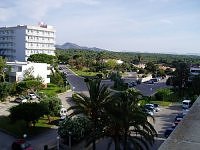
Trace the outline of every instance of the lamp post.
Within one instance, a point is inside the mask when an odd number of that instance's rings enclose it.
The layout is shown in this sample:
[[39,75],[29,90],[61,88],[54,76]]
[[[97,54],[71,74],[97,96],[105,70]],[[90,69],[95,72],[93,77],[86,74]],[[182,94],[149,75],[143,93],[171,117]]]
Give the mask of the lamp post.
[[69,150],[71,150],[71,136],[72,132],[69,132]]
[[25,148],[26,144],[26,140],[27,134],[23,134],[24,143],[22,143],[21,147],[24,148]]
[[57,150],[59,150],[59,141],[60,137],[59,136],[55,137],[57,138]]
[[27,134],[23,134],[24,142],[26,142]]

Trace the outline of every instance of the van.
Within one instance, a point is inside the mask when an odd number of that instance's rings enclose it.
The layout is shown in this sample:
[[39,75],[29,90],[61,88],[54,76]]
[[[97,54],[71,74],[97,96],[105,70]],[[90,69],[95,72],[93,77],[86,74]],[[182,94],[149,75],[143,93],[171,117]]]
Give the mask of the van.
[[183,100],[182,103],[182,108],[185,109],[189,109],[191,106],[192,105],[191,100]]

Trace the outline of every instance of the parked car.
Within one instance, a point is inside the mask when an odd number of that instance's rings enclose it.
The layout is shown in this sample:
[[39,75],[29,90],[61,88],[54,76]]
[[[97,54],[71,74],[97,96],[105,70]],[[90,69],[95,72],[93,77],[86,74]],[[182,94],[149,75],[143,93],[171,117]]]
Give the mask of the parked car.
[[179,120],[184,118],[182,117],[186,116],[182,113],[178,114],[175,118],[175,120]]
[[184,115],[188,114],[189,110],[190,109],[183,109],[182,114]]
[[22,97],[17,97],[14,101],[14,102],[19,103],[26,103],[28,100],[26,98]]
[[30,93],[29,95],[30,99],[36,99],[37,97],[34,93]]
[[156,78],[152,78],[150,81],[156,82],[160,81]]
[[160,111],[160,107],[159,104],[153,104],[154,108],[156,111],[156,112]]
[[61,106],[60,113],[60,120],[64,120],[66,118],[67,114],[67,109],[63,106]]
[[154,84],[154,81],[152,80],[150,80],[145,83],[149,84]]
[[12,143],[12,150],[33,150],[33,149],[29,143],[28,143],[23,139],[18,139]]
[[182,118],[177,118],[174,122],[173,124],[176,126],[181,122]]
[[129,88],[136,86],[138,84],[135,82],[129,82],[128,85]]
[[156,110],[154,106],[154,104],[145,104],[145,106],[143,106],[147,109],[150,109],[154,112],[156,112]]
[[166,138],[170,136],[169,135],[173,132],[174,128],[172,126],[171,128],[167,128],[164,134],[164,135]]
[[144,113],[145,112],[150,115],[153,116],[154,115],[154,111],[153,110],[149,108],[150,109],[144,109]]
[[183,100],[182,103],[182,108],[185,109],[189,109],[192,105],[192,104],[191,100]]

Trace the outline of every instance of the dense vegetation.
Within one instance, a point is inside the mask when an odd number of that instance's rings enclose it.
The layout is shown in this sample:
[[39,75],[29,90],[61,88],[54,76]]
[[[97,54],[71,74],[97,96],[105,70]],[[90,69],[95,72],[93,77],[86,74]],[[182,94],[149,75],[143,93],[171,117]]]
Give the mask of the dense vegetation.
[[200,64],[200,56],[188,55],[177,55],[169,54],[149,53],[145,53],[125,52],[119,52],[105,51],[101,51],[81,50],[75,50],[71,49],[69,50],[57,50],[56,53],[58,60],[60,63],[64,63],[69,64],[73,57],[73,59],[75,59],[79,58],[81,60],[79,61],[84,60],[86,64],[88,64],[92,62],[88,60],[94,60],[96,59],[97,61],[102,59],[120,59],[125,62],[128,63],[134,63],[143,62],[145,63],[150,62],[159,63],[163,63],[174,66],[177,63],[175,62],[180,62],[182,61],[191,64]]

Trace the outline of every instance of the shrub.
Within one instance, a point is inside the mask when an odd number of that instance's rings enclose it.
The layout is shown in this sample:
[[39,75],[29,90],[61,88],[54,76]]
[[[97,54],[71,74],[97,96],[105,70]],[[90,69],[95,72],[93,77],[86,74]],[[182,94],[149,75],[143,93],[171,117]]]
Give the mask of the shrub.
[[90,133],[91,126],[91,122],[85,117],[77,117],[75,118],[69,118],[61,122],[58,130],[58,134],[67,141],[68,141],[69,134],[71,131],[72,143],[72,144],[75,143],[79,142],[81,140],[85,137]]

